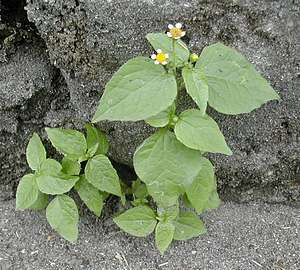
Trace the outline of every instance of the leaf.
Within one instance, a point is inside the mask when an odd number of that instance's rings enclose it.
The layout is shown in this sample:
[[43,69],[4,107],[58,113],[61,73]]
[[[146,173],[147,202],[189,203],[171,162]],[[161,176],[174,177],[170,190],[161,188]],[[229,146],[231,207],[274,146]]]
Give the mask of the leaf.
[[79,195],[81,199],[86,205],[96,216],[100,217],[101,212],[103,207],[103,197],[99,190],[89,183],[84,176],[81,176],[79,181],[76,183],[75,188]]
[[171,221],[177,218],[177,217],[179,213],[179,203],[177,203],[177,204],[163,208],[160,208],[159,205],[157,209],[158,219],[161,221],[166,222]]
[[32,174],[28,174],[23,177],[20,182],[17,189],[16,198],[16,209],[27,209],[37,201],[39,194],[39,192],[38,187],[36,183],[35,176]]
[[146,35],[146,38],[155,50],[160,49],[165,53],[168,53],[170,61],[176,64],[177,68],[182,66],[188,61],[190,53],[185,43],[181,40],[177,40],[174,45],[175,47],[175,57],[174,59],[173,48],[173,40],[163,33],[150,33]]
[[212,192],[215,192],[216,188],[216,185],[213,165],[212,165],[208,159],[202,157],[201,162],[201,168],[197,176],[192,183],[186,186],[186,192],[188,200],[196,210],[198,213],[202,213],[207,207],[211,197]]
[[148,195],[147,187],[146,186],[144,183],[143,184],[139,178],[138,180],[134,181],[133,180],[132,187],[133,193],[135,197],[139,199],[143,199],[147,197]]
[[38,170],[40,167],[43,161],[46,160],[46,151],[44,147],[40,138],[37,133],[34,133],[29,142],[27,146],[26,153],[27,163],[28,161],[29,167],[33,170]]
[[79,216],[77,207],[73,199],[66,195],[58,195],[51,201],[46,210],[46,216],[49,223],[53,229],[59,233],[62,237],[71,242],[76,242],[78,235],[78,226]]
[[202,115],[204,115],[206,111],[209,94],[208,93],[208,86],[205,80],[202,75],[199,71],[199,69],[192,69],[187,67],[183,67],[182,74],[186,88],[186,89],[188,93],[192,98],[198,106]]
[[204,224],[198,217],[195,213],[191,212],[181,212],[178,217],[173,223],[175,226],[174,240],[187,240],[200,235],[206,233],[206,229]]
[[179,195],[184,193],[184,185],[188,183],[192,183],[194,178],[196,177],[200,169],[201,154],[197,151],[188,148],[178,141],[173,133],[163,128],[144,141],[144,142],[135,152],[133,161],[135,170],[140,179],[147,185],[148,192],[161,207],[166,207],[176,204]]
[[109,148],[109,144],[107,138],[104,133],[99,130],[91,125],[92,124],[86,124],[87,136],[87,147],[88,149],[87,154],[91,157],[98,154],[107,154]]
[[27,209],[36,210],[41,210],[46,208],[49,202],[49,197],[48,195],[43,193],[39,191],[38,197],[37,200]]
[[102,155],[97,155],[88,161],[85,170],[85,175],[88,182],[98,189],[118,196],[122,196],[120,183],[119,178],[116,171],[113,167],[110,161],[106,156]]
[[117,217],[113,219],[114,221],[121,229],[130,234],[139,237],[145,237],[153,232],[155,228],[157,222],[154,211],[149,207],[147,206],[139,206],[130,209],[125,212]]
[[145,120],[146,123],[154,127],[163,127],[169,124],[170,121],[175,114],[175,104],[173,103],[172,105],[165,110],[154,116]]
[[217,190],[214,190],[209,196],[209,198],[206,204],[205,208],[206,210],[215,209],[219,207],[221,203],[221,201],[218,195]]
[[178,122],[176,123],[174,131],[178,140],[188,147],[205,152],[220,153],[231,155],[232,153],[227,145],[223,135],[219,129],[218,125],[212,118],[207,115],[203,116],[199,110],[193,109],[188,110],[180,114]]
[[172,242],[175,230],[175,226],[172,223],[168,222],[159,222],[156,227],[155,232],[155,240],[156,246],[159,250],[162,256]]
[[62,171],[62,165],[57,161],[53,159],[48,158],[41,164],[41,168],[40,169],[39,174],[44,174],[44,175],[48,174],[52,175],[56,175]]
[[74,130],[70,129],[52,128],[46,128],[46,131],[51,142],[54,147],[60,152],[67,156],[71,159],[76,160],[85,155],[87,148],[87,144],[84,136],[81,132]]
[[59,173],[54,175],[42,174],[38,176],[37,177],[37,182],[39,190],[44,193],[52,195],[63,194],[71,190],[75,184],[79,179],[79,177],[75,176],[71,176],[61,173]]
[[69,159],[68,157],[64,157],[62,161],[62,172],[68,175],[79,175],[81,168],[80,163],[78,161]]
[[209,88],[209,105],[218,111],[225,114],[234,114],[247,113],[259,107],[263,104],[270,100],[279,99],[278,95],[264,78],[258,73],[250,62],[237,51],[220,43],[217,43],[205,48],[202,52],[198,62],[196,64],[196,68],[198,68],[201,75],[205,77]]
[[128,61],[118,70],[107,84],[96,113],[92,121],[93,123],[103,120],[135,121],[143,120],[153,116],[166,109],[173,103],[177,95],[177,86],[175,78],[172,74],[166,72],[164,68],[159,65],[155,65],[151,59],[143,57],[138,57]]

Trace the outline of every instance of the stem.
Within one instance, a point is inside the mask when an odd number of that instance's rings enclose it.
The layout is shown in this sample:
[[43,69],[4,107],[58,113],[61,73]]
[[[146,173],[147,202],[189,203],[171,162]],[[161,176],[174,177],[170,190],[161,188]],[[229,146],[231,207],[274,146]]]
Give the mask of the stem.
[[172,39],[172,46],[173,60],[174,61],[173,66],[173,71],[175,78],[176,76],[176,63],[175,56],[176,58],[175,49],[175,44],[176,40],[174,39]]

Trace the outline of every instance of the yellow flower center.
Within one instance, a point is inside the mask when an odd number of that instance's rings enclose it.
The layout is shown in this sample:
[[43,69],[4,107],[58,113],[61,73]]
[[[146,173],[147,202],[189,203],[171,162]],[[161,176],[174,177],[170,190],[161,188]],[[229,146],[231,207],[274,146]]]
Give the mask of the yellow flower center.
[[167,58],[165,54],[163,53],[158,53],[156,56],[156,60],[160,62],[161,63],[165,62]]
[[173,38],[180,38],[182,34],[182,30],[178,28],[174,27],[175,28],[170,29],[170,32]]

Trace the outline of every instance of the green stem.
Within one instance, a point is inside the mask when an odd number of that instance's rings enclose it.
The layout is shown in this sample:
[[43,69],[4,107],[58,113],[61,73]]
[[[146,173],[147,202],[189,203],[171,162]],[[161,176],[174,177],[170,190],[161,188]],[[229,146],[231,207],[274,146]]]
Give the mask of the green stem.
[[176,76],[176,62],[175,58],[176,60],[175,56],[176,58],[175,49],[175,44],[176,40],[174,39],[172,39],[172,46],[173,60],[174,61],[173,66],[173,71],[175,78]]

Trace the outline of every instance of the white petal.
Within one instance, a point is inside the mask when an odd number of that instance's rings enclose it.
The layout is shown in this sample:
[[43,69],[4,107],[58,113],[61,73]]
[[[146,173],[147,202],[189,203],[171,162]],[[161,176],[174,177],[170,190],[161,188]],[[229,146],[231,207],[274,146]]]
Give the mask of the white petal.
[[156,61],[153,62],[156,64],[160,64],[160,62],[156,60]]
[[186,32],[187,31],[182,31],[181,36],[181,37],[185,36]]
[[175,27],[171,24],[168,24],[168,28],[171,29]]
[[180,37],[174,37],[174,39],[177,39],[175,40],[182,38]]
[[182,28],[182,24],[181,23],[177,23],[176,22],[175,27],[181,29]]
[[156,54],[152,54],[151,57],[151,59],[155,60],[156,58]]
[[162,64],[162,65],[166,65],[167,63],[167,61],[163,61]]
[[167,32],[167,36],[170,37],[172,37],[172,34],[169,32]]
[[157,49],[156,52],[158,53],[162,53],[162,50],[161,49]]
[[167,58],[169,58],[169,54],[166,53],[165,56]]

